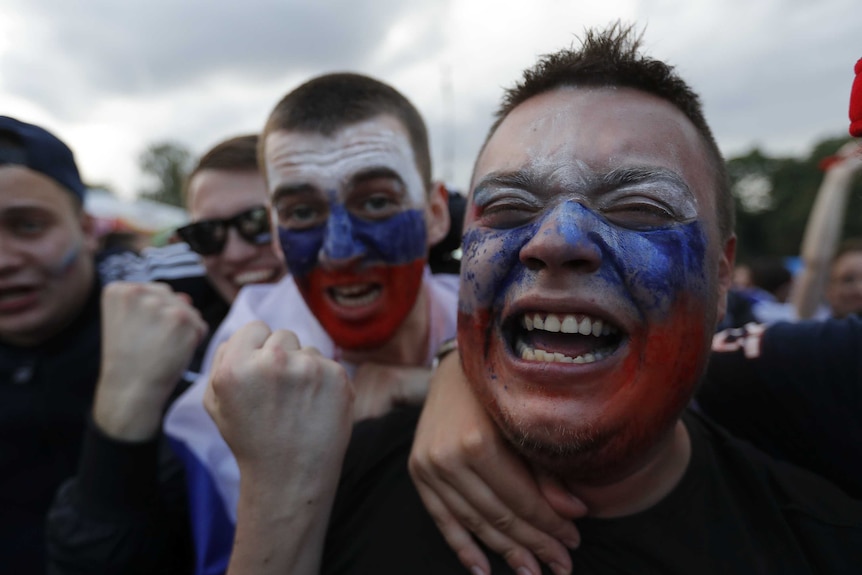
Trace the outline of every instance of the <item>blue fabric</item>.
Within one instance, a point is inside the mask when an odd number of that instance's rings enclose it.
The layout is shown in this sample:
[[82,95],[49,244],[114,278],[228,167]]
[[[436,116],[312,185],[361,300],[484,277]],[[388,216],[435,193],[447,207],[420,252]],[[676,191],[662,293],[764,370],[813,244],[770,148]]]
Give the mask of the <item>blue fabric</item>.
[[203,465],[182,442],[170,439],[171,446],[185,465],[189,497],[189,512],[195,549],[194,575],[223,575],[227,570],[235,532],[235,527],[229,518],[225,509],[223,500],[219,494],[210,474]]

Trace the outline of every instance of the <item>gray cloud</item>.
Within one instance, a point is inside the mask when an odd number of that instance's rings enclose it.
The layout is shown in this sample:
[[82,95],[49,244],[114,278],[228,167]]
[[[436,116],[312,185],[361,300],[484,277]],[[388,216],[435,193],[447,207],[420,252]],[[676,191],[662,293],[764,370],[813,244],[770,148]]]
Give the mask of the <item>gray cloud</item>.
[[378,0],[358,6],[351,1],[325,2],[288,2],[272,0],[251,0],[243,2],[172,2],[168,0],[133,1],[95,0],[72,3],[56,0],[34,3],[15,0],[5,2],[18,16],[29,20],[37,34],[25,38],[26,44],[9,53],[2,63],[3,87],[67,117],[88,99],[115,96],[144,96],[177,90],[213,75],[235,78],[237,82],[255,82],[337,66],[344,69],[357,68],[375,57],[381,38],[408,11],[408,4],[397,0]]

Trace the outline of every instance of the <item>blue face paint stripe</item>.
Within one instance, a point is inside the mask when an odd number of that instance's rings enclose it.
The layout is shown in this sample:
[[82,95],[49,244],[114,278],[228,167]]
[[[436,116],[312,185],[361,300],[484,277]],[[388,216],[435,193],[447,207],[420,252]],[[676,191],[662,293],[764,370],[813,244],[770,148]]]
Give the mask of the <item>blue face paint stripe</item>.
[[326,224],[306,230],[296,231],[278,227],[279,240],[289,269],[294,276],[301,277],[307,275],[317,264],[321,251],[334,260],[363,255],[363,261],[383,263],[389,265],[400,265],[425,257],[427,246],[427,237],[423,211],[414,209],[404,211],[384,220],[368,221],[349,214],[346,210],[334,208],[332,214]]
[[[599,251],[602,262],[595,274],[610,286],[620,286],[637,307],[646,313],[652,310],[667,310],[675,297],[684,291],[704,294],[707,288],[707,280],[705,272],[706,236],[699,221],[651,230],[632,230],[613,225],[599,214],[575,202],[568,202],[525,226],[503,229],[473,227],[467,230],[463,238],[462,285],[461,311],[467,313],[482,308],[499,308],[513,284],[535,281],[535,274],[519,261],[521,249],[539,233],[558,233],[571,245],[587,242]],[[540,231],[550,217],[556,218],[553,230]],[[475,269],[481,270],[481,278],[476,274]]]

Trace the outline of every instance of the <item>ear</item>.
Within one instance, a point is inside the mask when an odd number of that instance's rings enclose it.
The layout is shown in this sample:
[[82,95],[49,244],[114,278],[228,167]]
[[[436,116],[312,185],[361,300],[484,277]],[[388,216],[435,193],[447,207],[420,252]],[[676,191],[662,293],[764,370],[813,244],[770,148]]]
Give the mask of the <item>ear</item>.
[[82,209],[80,213],[80,221],[83,237],[83,244],[88,253],[95,254],[98,250],[99,242],[96,233],[95,221],[93,217]]
[[732,284],[737,239],[735,235],[731,235],[726,241],[718,261],[718,277],[717,277],[719,296],[717,303],[717,314],[716,321],[721,322],[725,316],[727,308],[727,296]]
[[450,216],[448,206],[448,192],[442,183],[434,182],[429,192],[425,210],[425,215],[427,235],[427,245],[429,248],[437,244],[443,240],[449,232],[450,226]]

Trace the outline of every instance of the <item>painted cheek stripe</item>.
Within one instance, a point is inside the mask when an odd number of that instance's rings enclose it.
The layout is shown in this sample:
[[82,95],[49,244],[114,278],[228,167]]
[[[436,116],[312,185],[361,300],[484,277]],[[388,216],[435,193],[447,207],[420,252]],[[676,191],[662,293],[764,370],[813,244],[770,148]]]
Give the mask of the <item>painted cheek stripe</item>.
[[426,256],[426,232],[423,213],[419,210],[407,210],[382,221],[366,221],[351,215],[342,209],[334,212],[325,225],[302,231],[293,231],[278,227],[279,240],[291,273],[297,277],[304,277],[317,266],[320,254],[324,253],[332,259],[346,259],[363,254],[365,262],[378,262],[390,265],[408,264]]

